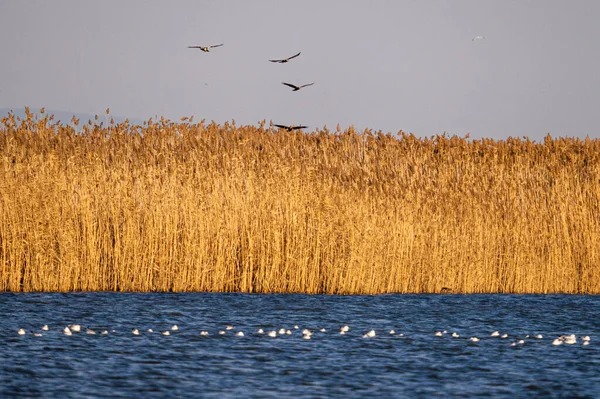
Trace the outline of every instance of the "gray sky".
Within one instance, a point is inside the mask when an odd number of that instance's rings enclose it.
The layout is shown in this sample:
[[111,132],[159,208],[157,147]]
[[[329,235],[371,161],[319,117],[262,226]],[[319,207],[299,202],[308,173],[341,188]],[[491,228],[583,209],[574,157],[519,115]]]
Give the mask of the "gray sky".
[[[173,119],[192,115],[221,123],[235,118],[236,124],[255,124],[264,119],[283,124],[307,124],[312,129],[326,126],[333,130],[337,124],[394,132],[401,130],[423,136],[446,132],[462,136],[501,138],[526,136],[538,140],[547,135],[599,138],[600,72],[600,1],[594,0],[427,0],[353,1],[349,0],[173,1],[60,1],[0,0],[0,108],[42,107],[79,113],[100,114],[109,106],[112,114],[141,120],[158,115]],[[187,49],[187,45],[226,44],[208,53]],[[281,81],[316,84],[296,92],[282,85]],[[302,55],[286,64],[272,64],[267,59],[287,57],[301,51]],[[485,40],[471,41],[477,35],[485,36]]]

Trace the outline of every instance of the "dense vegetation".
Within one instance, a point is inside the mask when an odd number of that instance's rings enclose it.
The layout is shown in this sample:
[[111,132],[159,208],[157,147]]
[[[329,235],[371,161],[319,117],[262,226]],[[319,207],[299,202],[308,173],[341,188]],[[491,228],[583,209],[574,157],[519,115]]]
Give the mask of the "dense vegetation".
[[332,132],[325,129],[309,133],[280,131],[263,123],[258,127],[196,123],[186,118],[179,122],[149,121],[140,126],[92,122],[76,127],[56,123],[46,114],[24,118],[6,117],[0,127],[0,291],[64,291],[79,290],[148,291],[293,292],[345,294],[402,292],[435,293],[446,287],[460,293],[600,293],[600,141],[563,138],[536,143],[523,138],[498,141],[439,136],[423,140],[407,134],[385,135],[378,132],[349,130]]

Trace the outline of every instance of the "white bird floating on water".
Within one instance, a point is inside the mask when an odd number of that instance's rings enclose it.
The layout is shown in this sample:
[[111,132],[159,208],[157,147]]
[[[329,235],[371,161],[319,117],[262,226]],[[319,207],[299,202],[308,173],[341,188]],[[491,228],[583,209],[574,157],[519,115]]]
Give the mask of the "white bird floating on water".
[[108,331],[106,330],[102,330],[101,333],[103,335],[107,335],[108,333]]
[[200,334],[202,336],[207,336],[210,334],[206,331],[201,331]]
[[277,336],[277,331],[274,330],[269,332],[266,334],[270,337],[274,337],[273,338]]
[[499,337],[503,339],[504,339],[508,338],[508,334],[504,333],[506,334],[503,334]]
[[460,336],[458,333],[454,332],[450,335],[454,338],[459,338]]
[[86,328],[86,334],[91,335],[95,335],[96,333],[95,331],[89,328]]
[[33,335],[36,337],[41,337],[43,336],[42,333],[37,332],[33,332]]
[[171,328],[172,331],[178,331],[179,329],[177,325],[173,325]]
[[235,327],[231,325],[227,325],[226,328],[226,330],[233,330],[234,328]]
[[559,337],[559,339],[563,341],[566,344],[571,345],[576,343],[577,341],[575,334],[570,334],[572,335],[564,335]]
[[170,335],[170,331],[166,330],[167,331],[162,331],[161,334],[165,336],[169,336]]
[[153,329],[151,328],[150,328],[146,331],[149,333],[153,333]]
[[371,330],[362,336],[364,337],[362,338],[372,338],[376,336],[376,334],[375,330]]
[[543,335],[542,334],[538,334],[533,337],[537,339],[542,339],[543,337]]
[[44,331],[48,331],[49,329],[48,325],[43,325],[41,329]]
[[491,336],[494,337],[500,336],[500,335],[499,331],[495,331],[491,333]]
[[217,333],[220,335],[224,335],[227,333],[223,330],[221,330]]
[[390,330],[389,334],[391,335],[395,335],[396,334],[395,330],[391,329],[393,330]]
[[284,328],[280,328],[278,332],[279,335],[284,335],[286,334],[286,330]]
[[470,339],[469,337],[470,341],[474,342],[478,342],[481,340],[477,337],[470,337]]
[[21,328],[18,330],[18,334],[21,335],[25,335],[27,333],[25,329]]
[[81,330],[81,326],[78,324],[73,324],[69,325],[71,331],[74,332],[80,332]]
[[443,333],[440,331],[436,331],[434,335],[437,337],[439,337],[443,336]]
[[562,345],[563,343],[563,341],[558,338],[557,338],[553,340],[552,345],[557,346]]
[[234,335],[241,337],[245,336],[243,335],[245,334],[241,331],[238,332]]
[[321,328],[319,331],[324,333],[325,331],[326,333],[326,329],[325,328]]
[[137,328],[133,328],[132,330],[132,334],[135,335],[139,335],[139,330]]
[[71,330],[68,326],[63,329],[63,333],[68,336],[71,336],[72,334]]
[[257,331],[258,334],[264,334],[264,330],[261,328],[260,327]]

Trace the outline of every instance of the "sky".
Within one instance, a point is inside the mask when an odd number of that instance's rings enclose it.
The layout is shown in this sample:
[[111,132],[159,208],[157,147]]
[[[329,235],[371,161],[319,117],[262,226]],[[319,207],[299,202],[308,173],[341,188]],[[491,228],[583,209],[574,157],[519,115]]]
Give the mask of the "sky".
[[[220,123],[234,120],[239,125],[255,125],[264,120],[286,125],[305,124],[312,130],[326,126],[333,131],[337,125],[395,133],[401,130],[422,137],[440,134],[501,139],[526,136],[537,141],[548,135],[600,139],[600,23],[600,0],[392,0],[364,1],[350,0],[160,1],[0,0],[0,108],[21,109],[25,106],[77,113],[103,114],[108,107],[113,115],[139,120],[162,116],[175,120],[187,115]],[[295,93],[281,82],[316,83]],[[303,54],[285,64],[272,63],[267,60],[287,57],[299,52]],[[186,46],[225,44],[206,53]]]

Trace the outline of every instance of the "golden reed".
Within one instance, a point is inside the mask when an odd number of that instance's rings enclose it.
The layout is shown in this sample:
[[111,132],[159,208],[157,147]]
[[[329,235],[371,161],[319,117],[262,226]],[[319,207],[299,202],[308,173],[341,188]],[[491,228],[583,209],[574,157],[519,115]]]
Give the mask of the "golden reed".
[[260,127],[195,123],[186,118],[176,123],[164,119],[132,127],[128,122],[104,126],[95,121],[76,129],[53,122],[52,117],[29,115],[24,121],[10,115],[0,127],[0,291],[149,291],[290,292],[344,294],[411,293],[600,293],[600,141],[549,138],[538,144],[522,138],[499,141],[439,136],[424,140],[402,133],[396,136],[370,132],[316,130],[310,133],[276,131],[262,123]]

